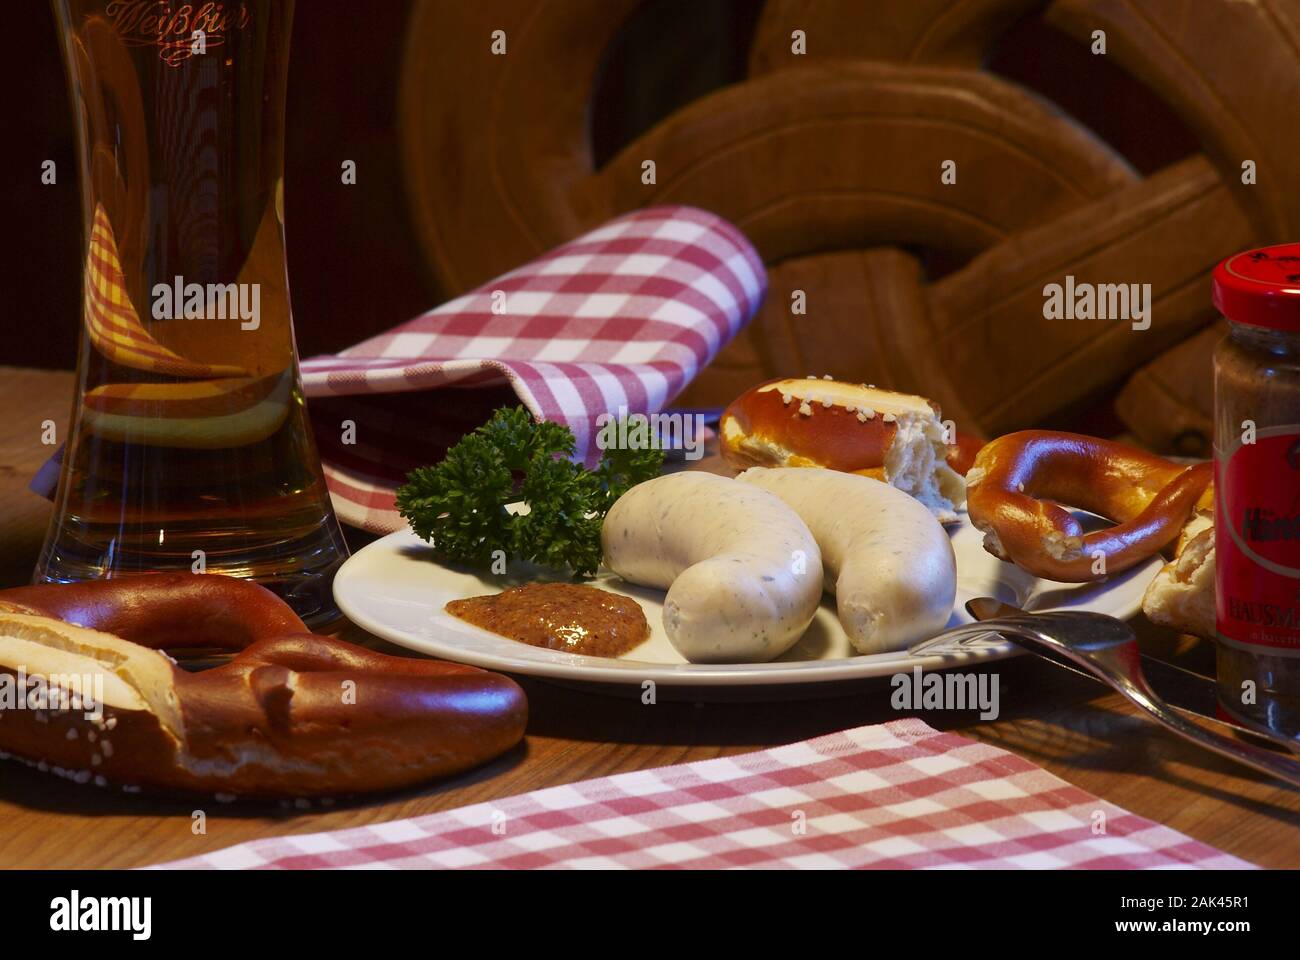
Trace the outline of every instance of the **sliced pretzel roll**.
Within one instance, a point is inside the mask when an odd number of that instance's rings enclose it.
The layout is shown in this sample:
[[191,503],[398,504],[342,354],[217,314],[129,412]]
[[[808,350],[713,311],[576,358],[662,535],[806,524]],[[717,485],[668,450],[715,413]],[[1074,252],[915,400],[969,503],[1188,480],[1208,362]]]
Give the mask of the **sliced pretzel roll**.
[[871,386],[811,378],[771,380],[742,394],[725,411],[720,422],[722,456],[733,466],[819,467],[866,476],[883,481],[918,499],[942,521],[953,521],[965,500],[964,479],[946,462],[950,450],[938,407],[923,397],[875,389]]
[[1183,543],[1174,561],[1166,564],[1148,586],[1142,601],[1142,610],[1153,623],[1208,639],[1216,637],[1216,572],[1214,530],[1211,524]]

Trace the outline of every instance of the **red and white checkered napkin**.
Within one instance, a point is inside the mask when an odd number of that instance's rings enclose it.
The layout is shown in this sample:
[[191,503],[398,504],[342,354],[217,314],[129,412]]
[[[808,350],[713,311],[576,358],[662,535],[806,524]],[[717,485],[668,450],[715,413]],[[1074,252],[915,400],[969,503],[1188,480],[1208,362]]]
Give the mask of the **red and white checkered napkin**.
[[171,868],[439,868],[443,867],[694,868],[1250,868],[1249,864],[1098,799],[1006,751],[933,729],[918,719],[903,719],[754,753],[596,779],[423,817],[346,830],[255,841],[164,866]]
[[[766,275],[758,254],[740,232],[717,216],[697,209],[672,205],[629,213],[455,300],[339,354],[304,360],[301,369],[336,510],[343,520],[376,532],[390,532],[405,526],[393,507],[393,492],[412,468],[437,461],[451,442],[486,419],[487,410],[459,390],[455,399],[417,393],[438,387],[508,387],[535,416],[569,424],[577,439],[577,455],[590,461],[599,457],[593,441],[601,414],[658,413],[752,317],[765,293]],[[339,423],[346,418],[356,423],[355,443],[342,443]]]

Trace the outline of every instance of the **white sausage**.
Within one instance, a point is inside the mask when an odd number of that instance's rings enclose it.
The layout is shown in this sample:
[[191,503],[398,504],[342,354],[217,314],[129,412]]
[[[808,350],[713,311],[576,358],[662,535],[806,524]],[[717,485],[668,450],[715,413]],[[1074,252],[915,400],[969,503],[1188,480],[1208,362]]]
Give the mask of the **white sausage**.
[[659,477],[633,487],[616,502],[604,519],[602,538],[606,564],[626,581],[667,590],[662,619],[671,643],[689,662],[750,662],[771,660],[790,648],[802,634],[819,608],[823,581],[821,555],[812,534],[798,516],[778,498],[751,485],[707,473],[683,472]]
[[836,594],[839,619],[856,650],[865,654],[902,649],[942,631],[951,616],[956,590],[955,555],[947,534],[928,508],[914,498],[882,482],[858,475],[820,468],[750,468],[737,479],[777,495],[800,516],[812,532],[822,552],[828,591]]

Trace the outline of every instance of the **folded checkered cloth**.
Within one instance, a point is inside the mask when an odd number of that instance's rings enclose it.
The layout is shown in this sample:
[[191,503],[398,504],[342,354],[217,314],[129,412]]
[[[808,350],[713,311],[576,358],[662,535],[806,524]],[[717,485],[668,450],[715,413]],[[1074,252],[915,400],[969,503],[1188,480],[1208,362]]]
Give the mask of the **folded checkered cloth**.
[[1249,864],[1101,800],[1001,749],[933,729],[918,719],[903,719],[759,752],[601,778],[427,816],[340,831],[259,840],[163,866],[170,868],[226,869],[540,867],[591,868],[1250,868]]
[[[576,436],[578,456],[590,462],[599,458],[593,442],[602,413],[659,413],[751,318],[765,293],[766,277],[760,258],[742,234],[721,218],[697,209],[673,206],[640,210],[621,217],[422,316],[337,354],[304,360],[302,372],[329,486],[341,520],[379,533],[405,526],[394,508],[394,491],[413,467],[438,461],[449,444],[486,419],[491,406],[520,401],[537,417],[568,424]],[[495,387],[502,390],[448,391],[428,395],[430,388]],[[354,421],[356,433],[346,439],[340,423]]]

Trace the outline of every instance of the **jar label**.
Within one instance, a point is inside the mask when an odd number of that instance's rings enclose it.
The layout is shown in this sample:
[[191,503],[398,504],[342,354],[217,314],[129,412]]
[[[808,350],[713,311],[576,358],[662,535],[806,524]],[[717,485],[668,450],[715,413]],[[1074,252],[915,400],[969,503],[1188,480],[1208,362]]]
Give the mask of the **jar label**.
[[1254,442],[1241,444],[1227,456],[1216,456],[1216,504],[1215,549],[1217,582],[1216,601],[1217,629],[1221,640],[1235,646],[1259,647],[1300,655],[1300,425],[1262,430]]

